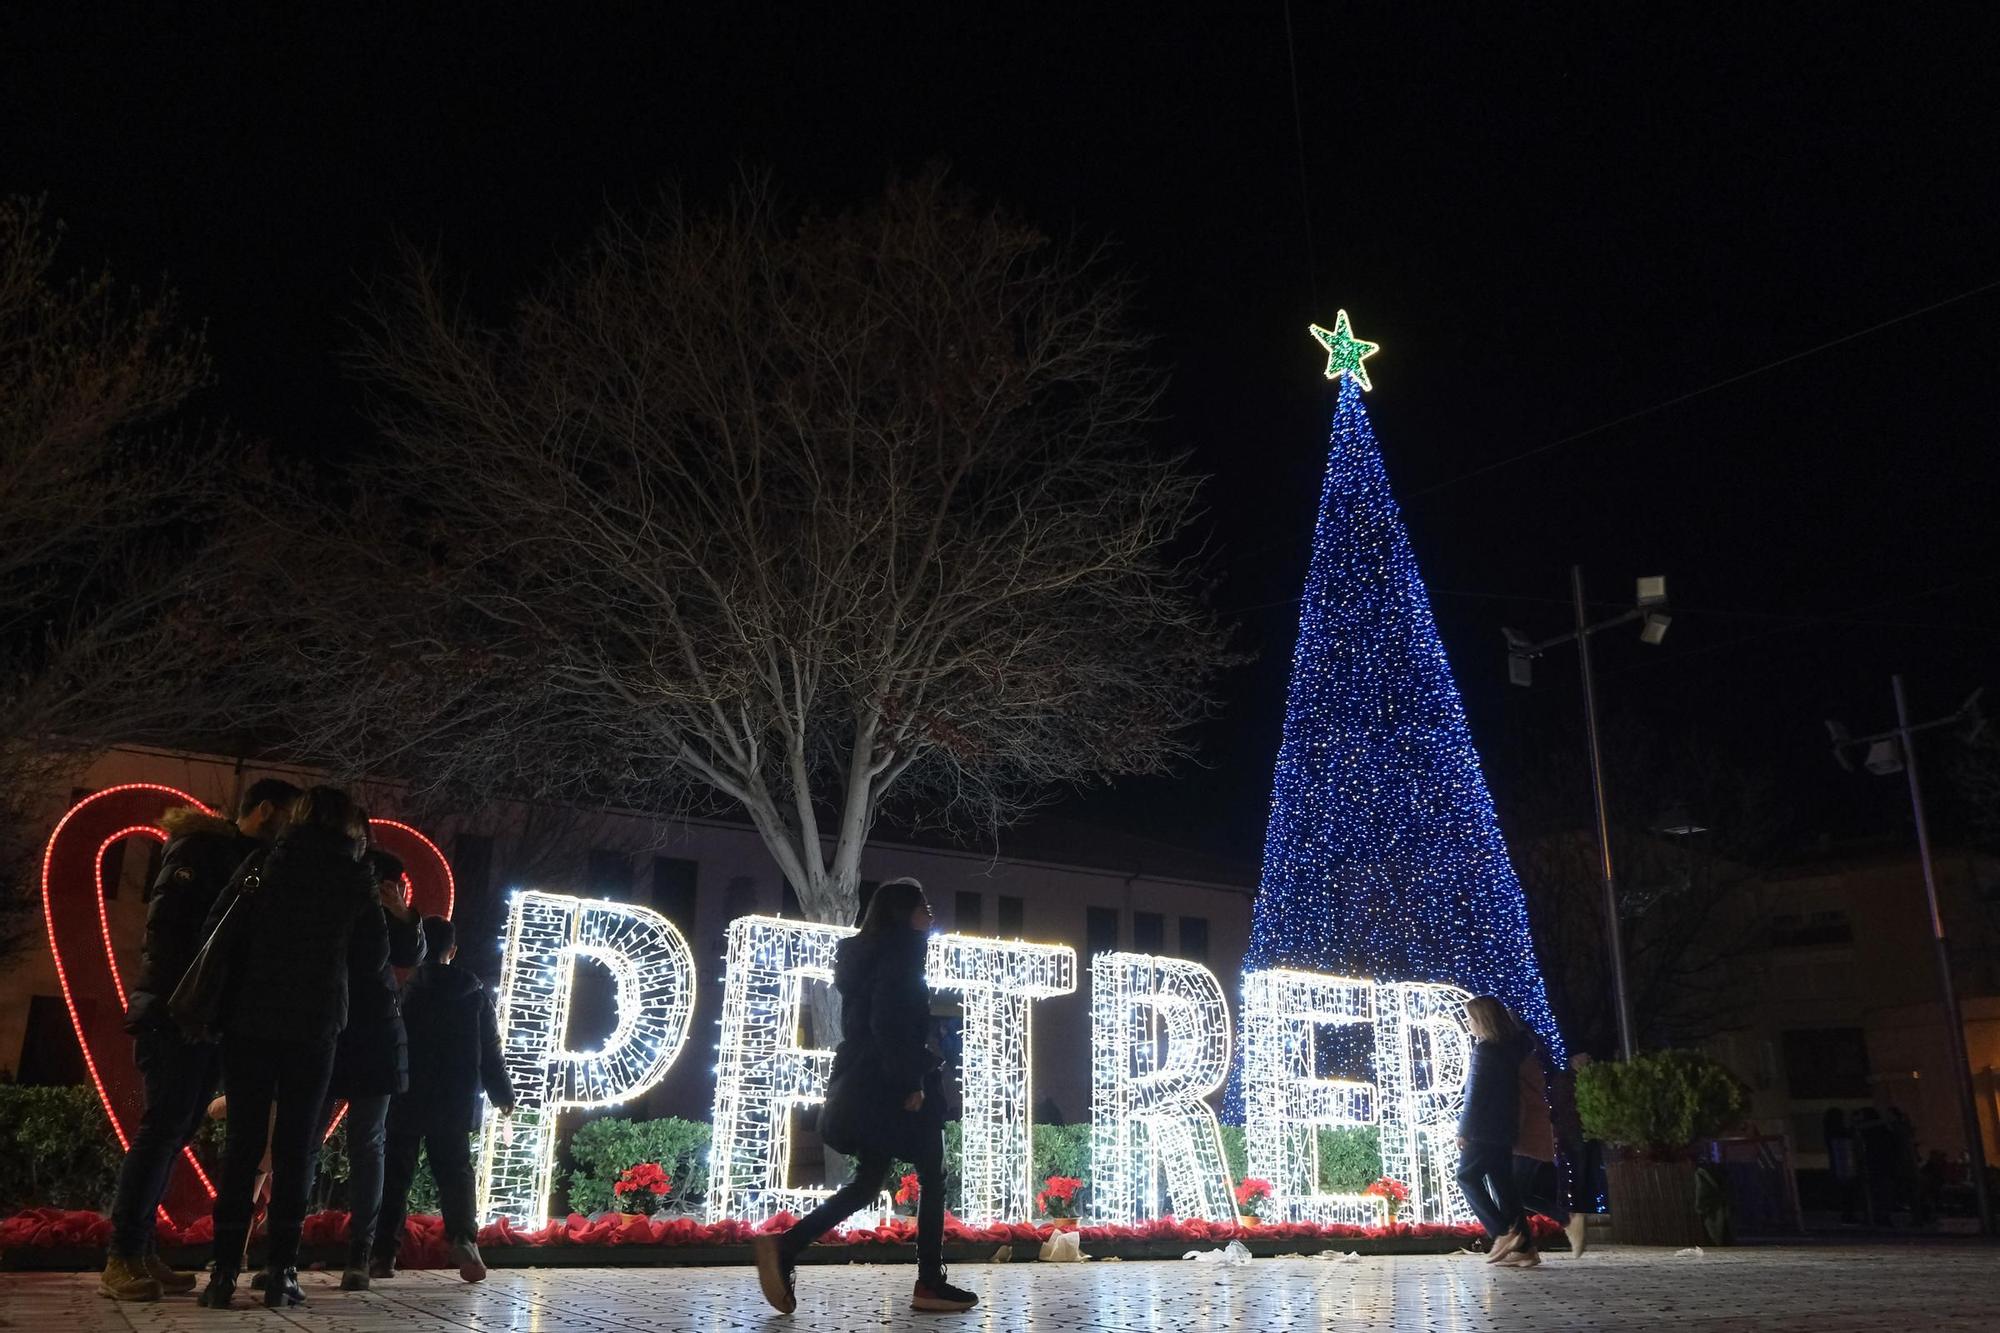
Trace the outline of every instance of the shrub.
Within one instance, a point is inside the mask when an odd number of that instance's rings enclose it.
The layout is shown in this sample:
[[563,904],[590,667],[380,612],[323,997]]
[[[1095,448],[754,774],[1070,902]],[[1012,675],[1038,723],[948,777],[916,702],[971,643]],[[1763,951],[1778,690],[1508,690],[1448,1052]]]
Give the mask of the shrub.
[[[1320,1182],[1322,1190],[1329,1193],[1360,1193],[1382,1175],[1379,1128],[1375,1126],[1321,1128],[1318,1137]],[[1241,1181],[1248,1174],[1243,1126],[1224,1124],[1221,1128],[1224,1153],[1232,1180]]]
[[0,1083],[0,1188],[0,1215],[31,1207],[109,1210],[123,1153],[93,1087],[84,1086],[29,1087]]
[[1595,1062],[1576,1071],[1576,1103],[1587,1136],[1660,1158],[1682,1157],[1695,1142],[1715,1136],[1739,1120],[1747,1104],[1743,1085],[1719,1062],[1696,1052],[1670,1050],[1640,1054],[1628,1062]]
[[1047,1125],[1037,1124],[1032,1127],[1032,1163],[1029,1179],[1041,1181],[1056,1176],[1088,1180],[1090,1161],[1090,1125]]
[[622,1209],[614,1188],[624,1171],[643,1163],[656,1163],[673,1183],[670,1192],[658,1200],[662,1212],[687,1211],[706,1196],[710,1126],[674,1117],[639,1121],[604,1116],[579,1126],[569,1139],[568,1152],[573,1168],[568,1175],[568,1206],[572,1212],[591,1214]]

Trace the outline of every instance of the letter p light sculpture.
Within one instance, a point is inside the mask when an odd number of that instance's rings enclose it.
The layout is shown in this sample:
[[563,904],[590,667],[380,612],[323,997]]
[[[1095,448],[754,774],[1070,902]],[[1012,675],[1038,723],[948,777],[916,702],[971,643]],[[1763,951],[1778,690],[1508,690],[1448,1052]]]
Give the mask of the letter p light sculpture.
[[[691,952],[677,929],[664,917],[644,907],[542,892],[519,892],[513,897],[505,946],[498,1018],[507,1068],[517,1098],[511,1125],[490,1113],[483,1128],[479,1170],[479,1208],[482,1221],[505,1217],[535,1226],[547,1219],[555,1157],[557,1116],[565,1109],[609,1106],[638,1096],[659,1082],[686,1040],[694,1001],[695,973]],[[615,982],[616,1022],[601,1050],[571,1051],[565,1044],[578,958],[587,958],[608,968]]]

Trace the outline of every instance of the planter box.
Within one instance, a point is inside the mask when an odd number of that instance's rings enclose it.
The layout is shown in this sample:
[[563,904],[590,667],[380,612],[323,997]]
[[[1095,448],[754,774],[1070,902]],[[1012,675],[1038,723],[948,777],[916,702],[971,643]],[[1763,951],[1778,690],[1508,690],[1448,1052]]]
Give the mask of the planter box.
[[1633,1160],[1605,1164],[1614,1243],[1684,1248],[1706,1244],[1704,1229],[1695,1208],[1695,1168],[1692,1163]]

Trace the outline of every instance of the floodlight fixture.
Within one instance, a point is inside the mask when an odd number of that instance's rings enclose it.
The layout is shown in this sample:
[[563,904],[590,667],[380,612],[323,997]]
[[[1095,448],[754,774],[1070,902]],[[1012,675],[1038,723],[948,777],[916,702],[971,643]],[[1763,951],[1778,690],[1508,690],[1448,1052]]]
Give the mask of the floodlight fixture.
[[1648,611],[1644,616],[1641,625],[1640,638],[1643,643],[1656,646],[1662,642],[1671,624],[1672,617],[1664,613]]
[[1661,605],[1668,601],[1666,576],[1644,576],[1636,579],[1636,604],[1641,607]]

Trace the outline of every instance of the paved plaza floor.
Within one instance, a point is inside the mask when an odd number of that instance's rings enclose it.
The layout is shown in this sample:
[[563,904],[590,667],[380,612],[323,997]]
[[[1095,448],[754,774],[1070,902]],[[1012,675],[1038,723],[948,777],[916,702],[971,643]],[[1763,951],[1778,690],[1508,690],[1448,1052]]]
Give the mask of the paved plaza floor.
[[1351,1261],[1271,1259],[1230,1267],[1181,1262],[960,1266],[951,1276],[980,1295],[983,1305],[967,1315],[917,1315],[906,1308],[914,1268],[907,1266],[821,1266],[802,1271],[796,1315],[779,1317],[762,1304],[748,1268],[497,1269],[487,1283],[470,1287],[445,1272],[408,1273],[365,1294],[342,1294],[324,1272],[305,1275],[309,1305],[280,1313],[257,1307],[211,1313],[185,1297],[150,1305],[117,1305],[96,1295],[94,1275],[0,1274],[0,1328],[38,1333],[209,1333],[250,1328],[325,1333],[661,1333],[796,1329],[813,1333],[956,1326],[988,1333],[1149,1330],[1357,1331],[1364,1330],[1681,1330],[1685,1333],[2000,1329],[2000,1251],[1978,1245],[1736,1249],[1695,1258],[1654,1251],[1609,1249],[1574,1260],[1552,1255],[1538,1270],[1496,1272],[1472,1255],[1368,1258]]

